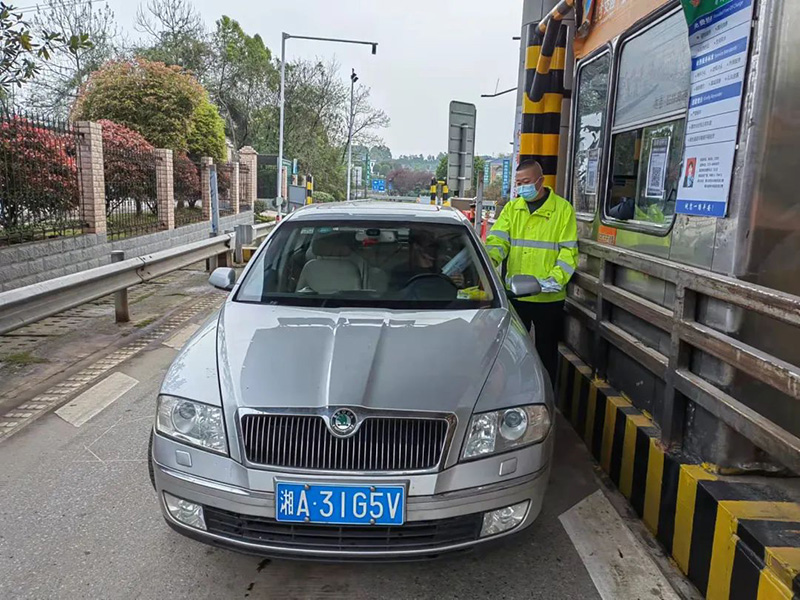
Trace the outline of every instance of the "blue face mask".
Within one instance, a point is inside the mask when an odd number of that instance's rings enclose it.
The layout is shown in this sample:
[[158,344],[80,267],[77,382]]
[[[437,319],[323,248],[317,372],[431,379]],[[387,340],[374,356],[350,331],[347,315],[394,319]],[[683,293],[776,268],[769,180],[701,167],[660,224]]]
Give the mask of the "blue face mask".
[[537,196],[539,192],[535,184],[525,184],[518,186],[517,191],[518,195],[525,199],[527,201],[533,200]]

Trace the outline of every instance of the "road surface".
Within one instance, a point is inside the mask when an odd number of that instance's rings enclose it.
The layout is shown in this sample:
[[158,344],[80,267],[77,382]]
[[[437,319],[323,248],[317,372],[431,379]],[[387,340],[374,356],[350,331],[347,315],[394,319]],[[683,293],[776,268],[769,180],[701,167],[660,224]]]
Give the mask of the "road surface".
[[[148,475],[145,457],[158,386],[177,349],[158,341],[102,376],[112,376],[120,395],[104,408],[114,395],[97,398],[97,405],[75,418],[75,411],[50,412],[0,444],[0,598],[154,598],[538,598],[542,599],[636,597],[625,574],[631,571],[630,563],[615,566],[605,561],[623,561],[622,547],[631,540],[611,541],[601,529],[620,517],[615,513],[593,524],[594,515],[610,505],[601,491],[593,463],[578,438],[562,420],[558,422],[556,460],[543,512],[532,528],[498,549],[434,561],[403,564],[324,564],[263,559],[205,546],[174,533],[163,521]],[[647,588],[647,599],[677,598],[646,552],[636,550],[623,560],[644,561],[644,578],[635,584]],[[619,524],[617,532],[628,529]]]

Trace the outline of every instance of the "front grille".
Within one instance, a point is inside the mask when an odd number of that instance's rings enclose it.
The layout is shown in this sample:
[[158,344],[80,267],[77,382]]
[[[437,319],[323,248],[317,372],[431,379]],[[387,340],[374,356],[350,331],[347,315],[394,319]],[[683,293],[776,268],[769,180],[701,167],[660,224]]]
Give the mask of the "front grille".
[[443,452],[449,423],[444,419],[427,419],[372,417],[366,418],[357,432],[349,438],[340,438],[331,434],[322,418],[316,415],[305,416],[248,414],[241,418],[245,455],[250,463],[280,467],[315,470],[350,471],[415,471],[432,469],[438,465]]
[[441,547],[478,540],[483,518],[480,513],[433,521],[409,522],[400,526],[342,526],[310,524],[282,523],[270,518],[238,514],[207,506],[204,510],[205,523],[209,532],[234,540],[256,544],[271,545],[288,549],[358,551],[434,550]]

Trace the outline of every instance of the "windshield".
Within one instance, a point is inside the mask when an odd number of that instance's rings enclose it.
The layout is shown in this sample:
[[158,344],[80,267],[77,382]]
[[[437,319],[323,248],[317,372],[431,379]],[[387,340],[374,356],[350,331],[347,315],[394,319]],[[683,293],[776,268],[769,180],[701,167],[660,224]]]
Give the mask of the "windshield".
[[272,236],[265,251],[259,254],[239,289],[234,301],[326,307],[346,306],[407,309],[470,309],[496,306],[494,291],[485,266],[465,226],[424,223],[409,223],[337,221],[284,223]]

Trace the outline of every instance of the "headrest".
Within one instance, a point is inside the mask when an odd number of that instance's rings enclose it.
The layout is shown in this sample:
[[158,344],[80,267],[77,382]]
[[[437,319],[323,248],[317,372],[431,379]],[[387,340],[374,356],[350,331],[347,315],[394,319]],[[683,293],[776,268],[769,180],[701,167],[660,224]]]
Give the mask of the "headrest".
[[312,242],[311,249],[315,257],[324,257],[328,258],[337,257],[346,257],[350,255],[353,249],[351,249],[353,237],[353,233],[333,233],[315,237]]

